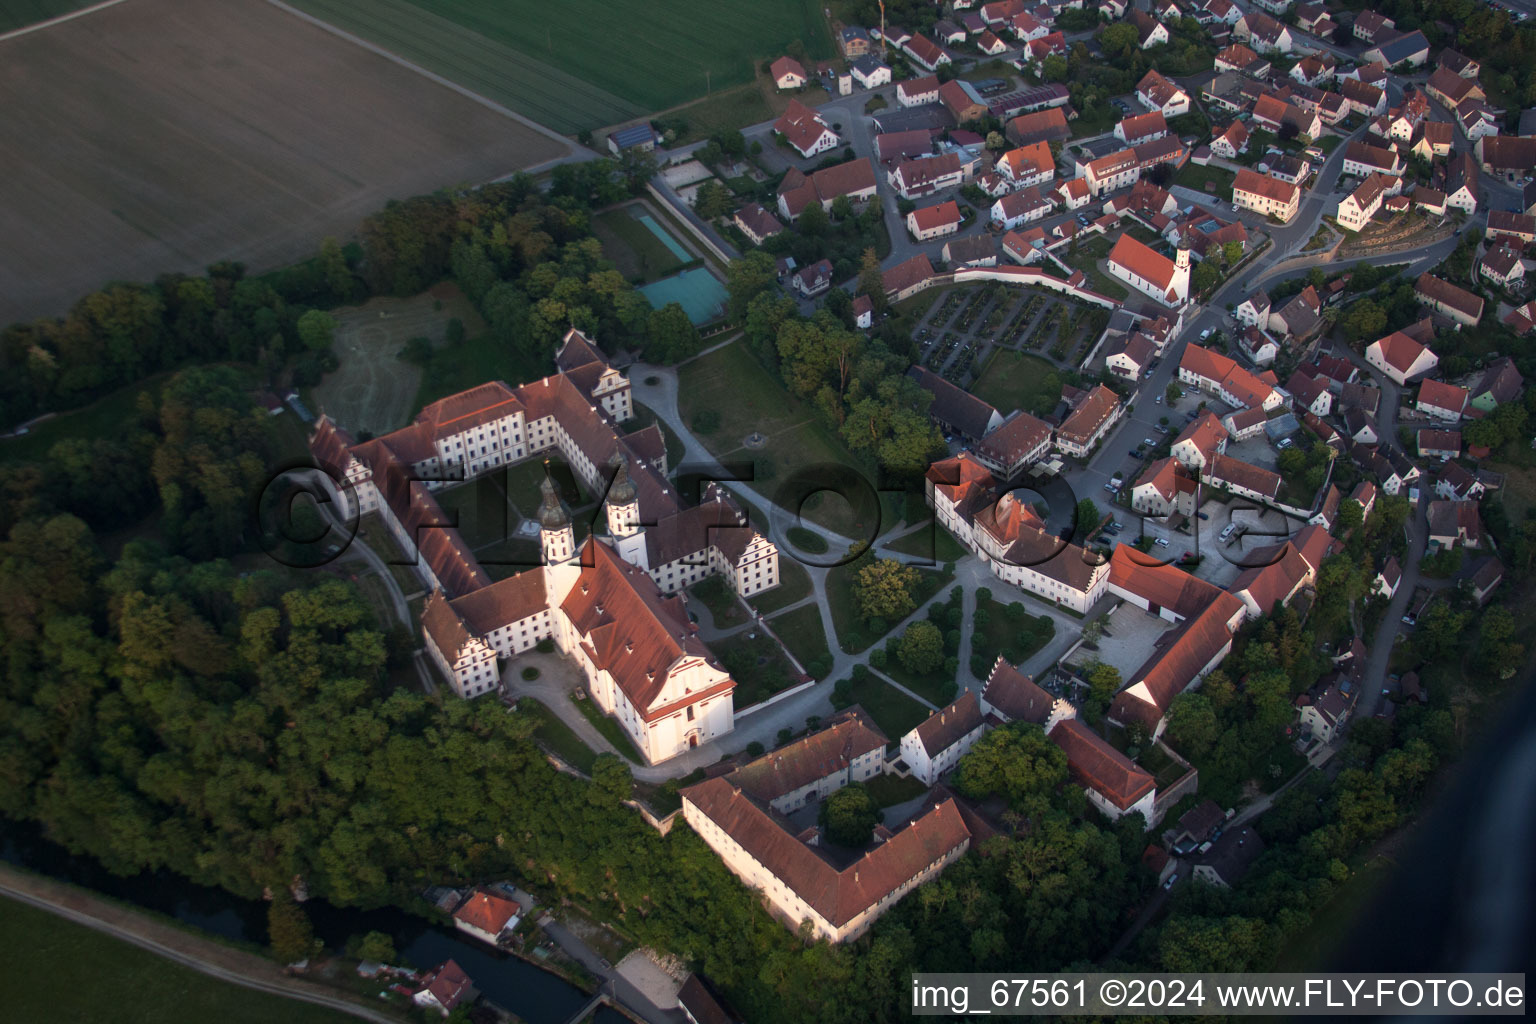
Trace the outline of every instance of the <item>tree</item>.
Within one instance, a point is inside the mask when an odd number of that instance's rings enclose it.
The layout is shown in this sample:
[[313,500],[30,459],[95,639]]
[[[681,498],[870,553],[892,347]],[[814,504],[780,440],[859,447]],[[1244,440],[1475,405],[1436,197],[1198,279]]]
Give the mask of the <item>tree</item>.
[[872,840],[872,830],[879,820],[879,812],[864,784],[855,782],[835,792],[823,802],[819,817],[827,832],[828,839],[838,845],[858,848],[866,845]]
[[1086,667],[1085,675],[1090,691],[1090,700],[1101,710],[1107,707],[1120,686],[1122,680],[1119,670],[1112,665],[1100,662],[1096,662]]
[[632,782],[631,771],[628,765],[616,755],[604,753],[596,758],[592,771],[592,785],[588,791],[589,798],[595,805],[616,808],[630,796]]
[[1113,60],[1128,61],[1139,51],[1140,43],[1137,27],[1124,22],[1118,22],[1105,27],[1100,36],[1100,46],[1105,55]]
[[855,606],[862,619],[877,617],[892,620],[902,619],[916,607],[913,592],[920,579],[917,569],[891,559],[877,559],[856,571],[852,587]]
[[1506,607],[1500,605],[1488,609],[1483,615],[1477,649],[1477,660],[1486,673],[1501,679],[1510,679],[1524,662],[1525,646],[1513,641],[1516,625],[1514,617]]
[[672,301],[662,308],[652,312],[648,318],[644,351],[645,359],[649,362],[662,365],[672,364],[696,353],[700,345],[699,333],[680,304]]
[[954,787],[964,795],[980,800],[994,794],[1003,795],[1011,809],[1030,820],[1040,820],[1051,806],[1068,775],[1065,752],[1047,738],[1039,724],[1016,722],[987,732],[959,762],[954,777]]
[[899,642],[898,657],[908,671],[921,675],[926,675],[937,670],[944,663],[944,639],[937,626],[925,619],[908,625]]
[[887,299],[879,260],[873,247],[868,247],[862,252],[858,280],[858,291],[870,298],[874,310],[878,313],[883,313],[887,306]]
[[844,222],[854,216],[852,202],[847,195],[839,195],[833,201],[831,209],[832,216],[839,222]]
[[1241,241],[1234,240],[1224,243],[1222,253],[1224,261],[1229,267],[1234,265],[1242,259],[1243,253],[1243,245]]
[[773,288],[777,282],[777,266],[774,257],[760,250],[755,250],[732,262],[726,267],[729,315],[734,322],[743,319],[753,298],[759,294]]
[[1335,525],[1335,532],[1341,534],[1347,533],[1359,527],[1364,521],[1364,508],[1358,501],[1351,498],[1343,500],[1338,509]]
[[322,242],[320,252],[320,261],[330,293],[338,302],[348,302],[355,292],[356,283],[340,244],[334,236],[326,236]]
[[369,931],[362,939],[358,947],[358,955],[360,959],[376,961],[382,963],[389,963],[395,960],[397,955],[391,937],[385,933],[378,931]]
[[1165,389],[1165,400],[1170,406],[1178,401],[1183,395],[1183,390],[1179,387],[1177,383],[1170,382]]
[[797,222],[797,227],[800,234],[812,238],[816,238],[825,234],[830,228],[830,222],[827,214],[819,202],[810,202],[802,211]]
[[1057,83],[1066,81],[1069,73],[1069,67],[1067,59],[1058,54],[1051,54],[1042,62],[1041,71],[1041,78],[1047,82]]
[[1356,341],[1379,338],[1384,332],[1387,324],[1387,312],[1372,299],[1362,299],[1350,308],[1341,321],[1341,325],[1351,340]]
[[1197,263],[1191,273],[1191,287],[1194,292],[1202,294],[1210,290],[1220,283],[1221,276],[1212,259],[1206,258]]
[[338,322],[326,312],[312,308],[297,319],[296,330],[301,341],[309,350],[319,351],[331,348],[334,332]]
[[1209,698],[1203,693],[1191,691],[1180,694],[1174,698],[1169,707],[1167,729],[1177,748],[1189,756],[1199,758],[1211,749],[1221,734],[1221,727],[1214,708]]
[[1084,536],[1098,526],[1102,518],[1099,508],[1091,498],[1083,498],[1077,502],[1074,511],[1074,526],[1080,536]]
[[303,960],[313,952],[315,942],[311,925],[305,911],[293,898],[286,888],[279,887],[268,906],[268,922],[269,944],[278,960],[285,964]]
[[710,220],[724,216],[730,212],[733,200],[730,191],[716,179],[711,178],[699,185],[694,202],[694,208],[700,217]]

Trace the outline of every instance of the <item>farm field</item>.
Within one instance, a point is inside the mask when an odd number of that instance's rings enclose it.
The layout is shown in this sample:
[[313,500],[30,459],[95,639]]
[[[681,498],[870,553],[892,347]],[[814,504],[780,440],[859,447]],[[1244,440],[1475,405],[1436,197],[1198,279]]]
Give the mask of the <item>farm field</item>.
[[0,32],[5,32],[67,14],[89,5],[98,0],[0,0]]
[[799,39],[812,59],[832,57],[832,44],[817,0],[784,0],[770,5],[743,0],[673,0],[664,7],[641,0],[572,0],[554,5],[528,0],[371,0],[365,5],[346,0],[294,0],[294,5],[565,134],[595,129],[682,104],[721,89],[754,81],[756,65]]
[[218,260],[240,260],[257,272],[310,256],[327,234],[345,238],[385,202],[460,182],[479,182],[565,154],[564,143],[261,0],[188,5],[169,0],[134,0],[0,43],[6,74],[0,86],[0,161],[7,169],[0,209],[0,322],[63,313],[78,297],[113,280],[148,280],[167,271],[195,272]]

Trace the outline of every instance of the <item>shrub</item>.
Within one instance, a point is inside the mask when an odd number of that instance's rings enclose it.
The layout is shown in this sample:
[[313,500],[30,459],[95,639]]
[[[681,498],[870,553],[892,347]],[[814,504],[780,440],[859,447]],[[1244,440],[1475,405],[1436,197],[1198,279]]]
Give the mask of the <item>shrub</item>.
[[747,754],[753,758],[760,757],[765,751],[764,745],[758,741],[753,741],[748,744],[746,750]]
[[776,746],[782,746],[788,743],[791,739],[793,735],[792,731],[787,728],[783,728],[778,731],[776,741]]
[[537,642],[535,649],[540,653],[547,654],[552,653],[555,649],[555,644],[553,639],[547,637]]
[[522,679],[526,681],[532,681],[540,677],[540,671],[535,667],[530,666],[522,669],[520,674]]

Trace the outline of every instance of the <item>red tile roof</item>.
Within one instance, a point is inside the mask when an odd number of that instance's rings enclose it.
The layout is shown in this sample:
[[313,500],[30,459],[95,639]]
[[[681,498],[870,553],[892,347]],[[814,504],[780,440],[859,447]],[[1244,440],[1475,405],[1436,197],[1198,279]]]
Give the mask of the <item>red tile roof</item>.
[[1429,301],[1441,303],[1475,320],[1481,317],[1484,302],[1482,298],[1458,286],[1425,272],[1420,275],[1416,282],[1415,291]]
[[496,936],[513,917],[520,915],[520,905],[514,901],[485,888],[478,888],[453,912],[454,919]]
[[886,269],[883,273],[882,279],[885,290],[889,293],[897,293],[933,277],[934,271],[926,254],[920,253],[894,267]]
[[1109,255],[1109,261],[1120,265],[1139,277],[1150,282],[1161,292],[1170,289],[1176,270],[1175,263],[1129,235],[1124,233],[1116,242]]
[[1449,383],[1431,379],[1427,379],[1421,382],[1417,402],[1418,406],[1427,406],[1452,412],[1460,415],[1466,407],[1468,393],[1466,389]]
[[1297,186],[1246,168],[1242,168],[1237,172],[1233,186],[1234,192],[1240,192],[1263,197],[1272,201],[1290,204],[1296,200],[1299,191]]
[[1191,443],[1201,454],[1207,458],[1216,453],[1222,442],[1227,439],[1227,433],[1220,421],[1211,411],[1205,410],[1176,437],[1172,444],[1173,448],[1187,441]]
[[1077,718],[1063,720],[1050,731],[1049,738],[1065,752],[1072,776],[1084,786],[1095,791],[1121,810],[1128,810],[1156,788],[1153,776],[1132,762]]
[[1029,677],[1007,662],[999,655],[989,675],[981,696],[984,701],[1012,721],[1026,721],[1043,725],[1048,721],[1057,699],[1038,685]]
[[764,755],[731,773],[728,777],[732,783],[758,799],[770,802],[828,776],[847,769],[854,760],[874,750],[884,748],[889,741],[860,708],[854,707],[836,716],[823,728],[799,740]]
[[970,835],[952,798],[947,798],[844,869],[834,868],[726,779],[716,777],[683,790],[682,797],[739,844],[741,848],[834,927],[841,927],[882,901],[929,866],[970,843]]

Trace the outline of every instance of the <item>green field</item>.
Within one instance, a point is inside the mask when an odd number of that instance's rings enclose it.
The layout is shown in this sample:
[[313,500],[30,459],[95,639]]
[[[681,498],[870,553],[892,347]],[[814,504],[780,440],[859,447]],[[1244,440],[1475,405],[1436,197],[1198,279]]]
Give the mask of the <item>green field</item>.
[[785,0],[769,5],[740,0],[673,0],[664,7],[641,0],[571,0],[555,5],[526,0],[372,0],[367,5],[344,0],[295,0],[296,6],[564,134],[595,129],[679,105],[716,90],[753,82],[760,61],[782,54],[786,46],[798,39],[812,58],[832,57],[832,43],[817,0]]
[[308,1004],[250,990],[211,978],[117,939],[27,905],[5,899],[0,914],[0,954],[18,982],[6,998],[5,1019],[16,1022],[71,1021],[111,1021],[126,1024],[178,1024],[216,1020],[223,1024],[264,1024],[277,1019],[289,1024],[352,1021],[350,1016]]
[[851,685],[851,695],[854,702],[862,707],[891,742],[897,742],[905,734],[928,717],[930,710],[878,677],[871,673],[862,680],[854,680]]
[[[991,355],[977,380],[970,389],[973,394],[992,405],[1005,415],[1017,408],[1038,415],[1050,413],[1060,399],[1060,379],[1051,363],[1042,358],[1000,348]],[[1055,380],[1055,387],[1050,386],[1050,380]]]
[[779,561],[779,585],[773,589],[761,592],[748,599],[753,607],[766,614],[782,609],[810,595],[812,591],[810,578],[805,569],[790,555],[781,550]]
[[665,245],[657,235],[646,227],[634,214],[648,211],[646,207],[634,203],[593,216],[592,221],[594,234],[602,242],[604,253],[628,280],[649,283],[656,281],[682,266],[683,262]]
[[810,671],[812,663],[827,656],[829,651],[820,614],[820,604],[812,603],[782,614],[770,620],[770,624],[798,660]]

